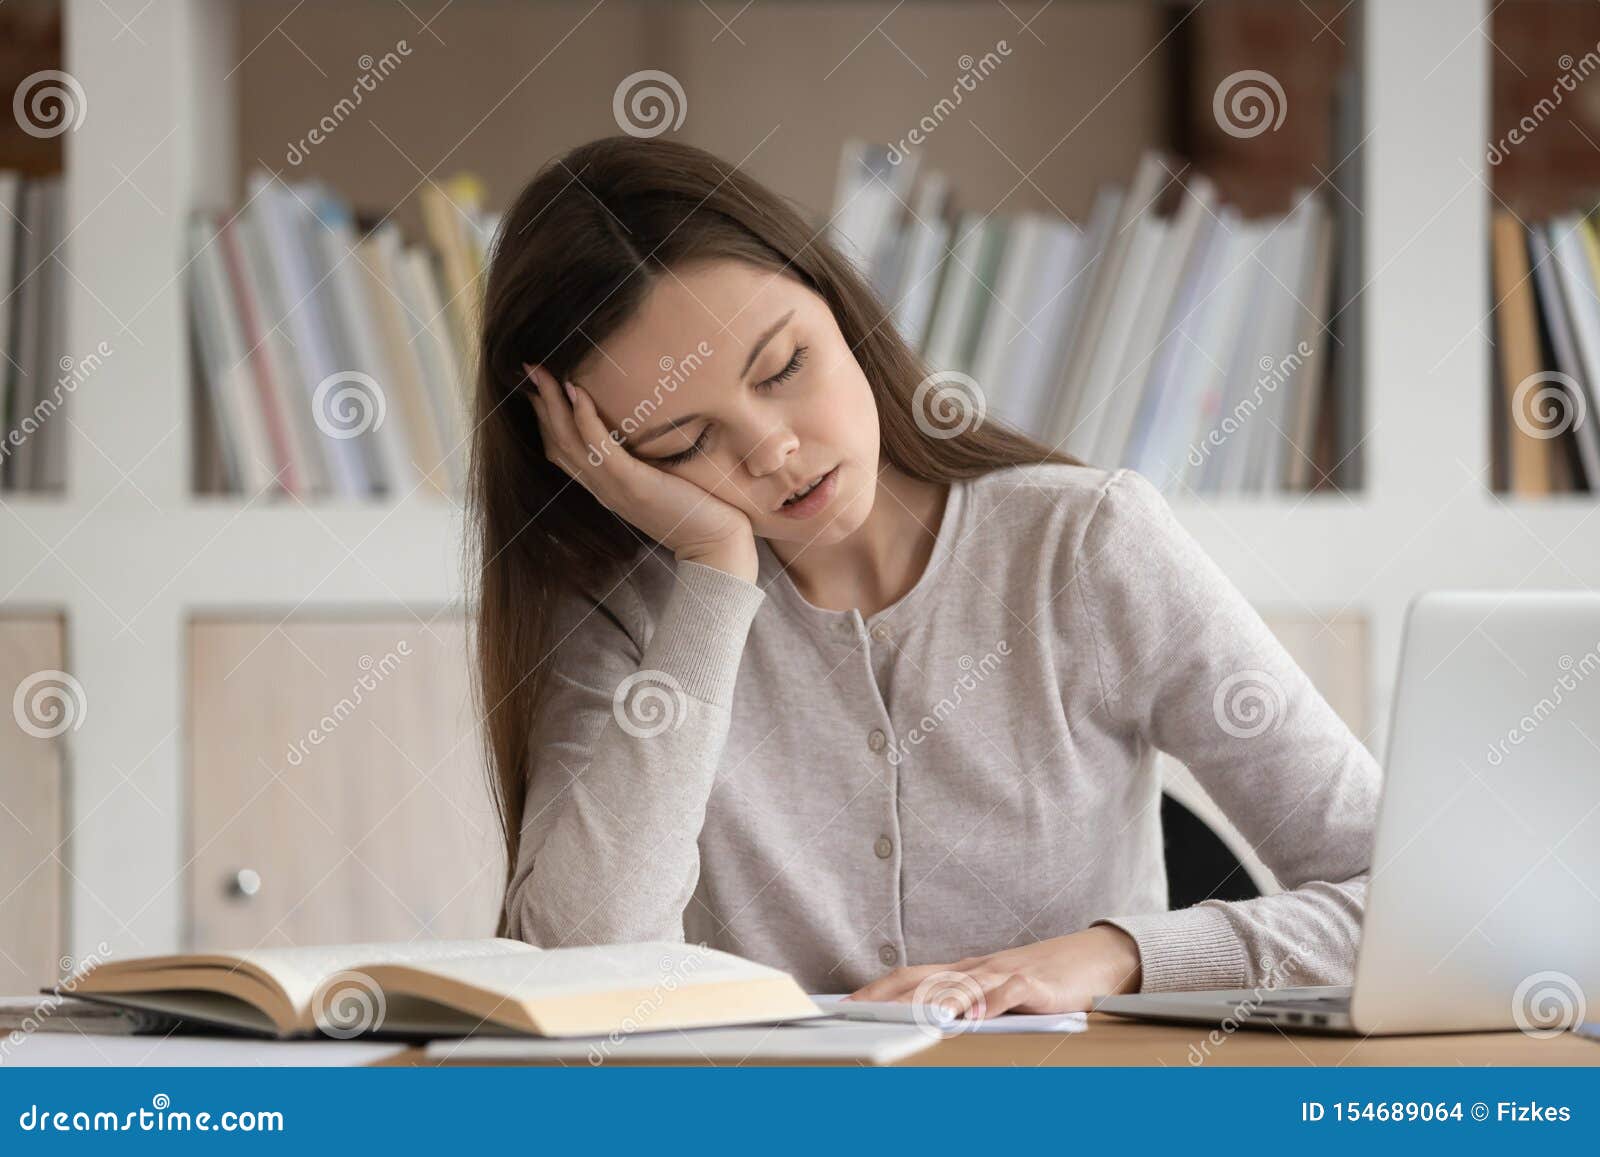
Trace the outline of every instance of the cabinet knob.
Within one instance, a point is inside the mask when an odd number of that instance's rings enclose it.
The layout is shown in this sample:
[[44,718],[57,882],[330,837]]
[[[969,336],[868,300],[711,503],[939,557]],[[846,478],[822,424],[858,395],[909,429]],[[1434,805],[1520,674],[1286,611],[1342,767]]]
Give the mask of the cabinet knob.
[[226,890],[231,897],[238,899],[249,899],[258,893],[261,887],[261,878],[255,870],[248,868],[241,868],[236,871],[228,881]]

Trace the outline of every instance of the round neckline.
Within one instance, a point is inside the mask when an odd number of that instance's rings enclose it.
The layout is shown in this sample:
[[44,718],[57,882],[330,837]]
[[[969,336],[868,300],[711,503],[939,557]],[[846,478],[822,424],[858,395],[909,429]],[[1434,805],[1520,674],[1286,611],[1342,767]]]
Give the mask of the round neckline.
[[758,563],[758,582],[769,595],[776,594],[792,609],[802,615],[831,626],[842,623],[848,626],[859,620],[868,628],[906,608],[920,597],[933,584],[935,572],[943,567],[959,538],[959,523],[966,507],[967,489],[971,479],[956,479],[949,482],[942,514],[932,550],[922,572],[909,590],[898,599],[868,617],[861,616],[859,609],[837,610],[820,607],[812,603],[798,590],[784,565],[764,538],[757,537]]

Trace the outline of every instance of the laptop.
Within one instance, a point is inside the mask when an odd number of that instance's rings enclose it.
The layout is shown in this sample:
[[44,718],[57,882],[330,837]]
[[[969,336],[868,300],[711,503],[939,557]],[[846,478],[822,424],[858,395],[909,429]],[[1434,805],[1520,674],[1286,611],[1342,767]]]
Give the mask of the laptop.
[[1519,1029],[1540,1034],[1558,1032],[1585,1018],[1600,1019],[1600,592],[1440,591],[1419,595],[1407,606],[1361,940],[1351,986],[1288,987],[1104,996],[1096,1000],[1096,1010],[1145,1019],[1360,1035]]

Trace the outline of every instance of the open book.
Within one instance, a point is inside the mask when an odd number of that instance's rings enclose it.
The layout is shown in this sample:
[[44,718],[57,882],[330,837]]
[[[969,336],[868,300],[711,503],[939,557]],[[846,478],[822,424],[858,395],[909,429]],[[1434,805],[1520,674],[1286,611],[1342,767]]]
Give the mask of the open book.
[[453,1036],[474,1033],[564,1037],[807,1019],[823,1015],[789,974],[730,954],[690,944],[667,942],[543,949],[510,938],[277,948],[147,957],[97,963],[64,981],[55,992],[176,1017],[184,1020],[283,1037],[323,1035],[346,1039],[362,1035]]

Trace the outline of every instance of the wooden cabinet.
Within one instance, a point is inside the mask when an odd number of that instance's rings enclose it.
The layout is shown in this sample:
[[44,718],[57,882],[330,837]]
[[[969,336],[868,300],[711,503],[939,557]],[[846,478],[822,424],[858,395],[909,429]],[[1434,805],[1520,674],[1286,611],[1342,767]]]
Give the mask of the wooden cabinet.
[[389,939],[493,936],[503,878],[503,852],[484,777],[476,720],[469,698],[466,634],[462,620],[443,616],[426,624],[411,618],[361,622],[196,620],[189,624],[188,764],[190,944],[196,949]]
[[26,994],[61,978],[60,959],[64,950],[62,858],[64,783],[63,740],[83,718],[88,705],[81,687],[64,674],[63,622],[56,616],[7,616],[0,619],[0,688],[6,707],[0,719],[0,994]]

